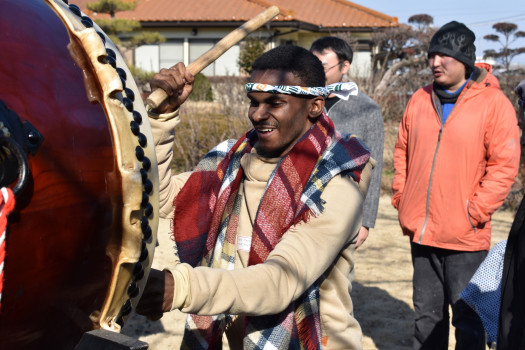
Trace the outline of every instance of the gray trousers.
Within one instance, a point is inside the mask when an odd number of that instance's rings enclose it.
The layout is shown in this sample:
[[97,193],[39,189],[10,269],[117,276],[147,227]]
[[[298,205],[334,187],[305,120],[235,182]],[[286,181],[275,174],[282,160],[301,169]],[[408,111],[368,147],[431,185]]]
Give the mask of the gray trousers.
[[478,267],[487,255],[487,251],[468,252],[443,249],[421,245],[411,242],[412,261],[414,269],[413,282],[413,300],[415,312],[415,334],[413,346],[414,350],[424,349],[447,350],[449,335],[449,304],[452,310],[452,324],[456,329],[456,350],[486,350],[486,335],[479,316],[459,297],[460,292],[465,288]]

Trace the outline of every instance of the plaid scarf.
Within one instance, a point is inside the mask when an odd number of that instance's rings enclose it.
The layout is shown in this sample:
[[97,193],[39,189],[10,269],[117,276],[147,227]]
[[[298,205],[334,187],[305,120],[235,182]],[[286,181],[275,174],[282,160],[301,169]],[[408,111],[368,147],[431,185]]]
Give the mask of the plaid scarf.
[[[359,183],[361,171],[370,157],[369,152],[354,136],[344,140],[336,130],[332,122],[324,112],[312,127],[280,161],[271,175],[261,200],[254,224],[248,265],[263,263],[287,229],[301,221],[307,221],[310,214],[319,215],[323,209],[321,194],[328,182],[338,174],[350,175]],[[232,270],[235,264],[236,234],[242,196],[238,192],[243,177],[243,171],[240,165],[242,156],[251,151],[257,139],[256,131],[252,130],[233,144],[229,141],[222,143],[203,158],[175,199],[174,236],[181,261],[194,266],[205,266]],[[246,318],[244,349],[262,349],[266,347],[278,349],[321,349],[321,334],[319,312],[319,291],[320,279],[297,300],[280,314]],[[232,319],[230,315],[207,316],[189,315],[182,348],[195,349],[221,349],[222,334]]]

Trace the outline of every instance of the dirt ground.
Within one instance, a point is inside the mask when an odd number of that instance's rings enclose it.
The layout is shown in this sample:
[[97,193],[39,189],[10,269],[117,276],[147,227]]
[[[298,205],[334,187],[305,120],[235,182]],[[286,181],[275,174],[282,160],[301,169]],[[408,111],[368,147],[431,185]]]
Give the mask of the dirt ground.
[[[368,350],[406,350],[411,348],[411,336],[413,331],[412,282],[411,284],[412,271],[408,238],[401,235],[395,209],[390,205],[390,198],[384,195],[380,201],[376,227],[370,233],[368,240],[356,253],[356,268],[352,294],[356,318],[363,328],[363,349]],[[122,333],[147,342],[150,350],[178,349],[184,326],[185,315],[179,312],[172,312],[164,315],[161,320],[152,322],[141,316],[133,314],[123,328]],[[174,262],[173,243],[169,238],[169,221],[162,220],[159,227],[159,246],[156,250],[153,265],[160,268]],[[497,211],[493,217],[493,230],[492,245],[496,244],[507,237],[514,215],[513,211]],[[454,339],[451,335],[449,349],[454,349]]]

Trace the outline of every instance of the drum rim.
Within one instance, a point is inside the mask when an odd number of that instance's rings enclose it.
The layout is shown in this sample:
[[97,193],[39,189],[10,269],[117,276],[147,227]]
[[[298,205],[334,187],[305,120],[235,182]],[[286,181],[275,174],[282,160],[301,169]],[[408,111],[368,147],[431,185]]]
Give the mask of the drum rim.
[[[159,183],[153,137],[144,104],[138,92],[132,98],[130,94],[138,90],[129,70],[117,48],[99,27],[74,4],[69,5],[63,0],[44,0],[54,11],[63,22],[70,38],[72,56],[81,69],[90,71],[98,84],[99,91],[91,91],[87,81],[88,97],[92,102],[98,102],[104,110],[110,127],[118,174],[122,182],[120,188],[123,203],[121,207],[122,247],[108,247],[107,252],[113,263],[111,282],[101,309],[94,311],[90,317],[94,328],[103,328],[115,331],[119,331],[140,298],[149,274],[154,254],[158,224]],[[79,56],[87,58],[83,60]]]

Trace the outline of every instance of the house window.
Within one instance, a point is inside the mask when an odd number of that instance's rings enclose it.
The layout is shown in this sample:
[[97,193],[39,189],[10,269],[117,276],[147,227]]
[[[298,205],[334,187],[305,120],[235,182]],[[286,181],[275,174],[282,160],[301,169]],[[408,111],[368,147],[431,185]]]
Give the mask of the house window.
[[235,45],[227,51],[215,61],[215,75],[222,76],[231,75],[238,76],[240,71],[238,62],[240,54],[240,45]]
[[145,71],[152,72],[159,72],[159,49],[158,45],[143,45],[136,48],[134,54],[135,54],[134,63],[137,67]]
[[[215,40],[197,39],[189,40],[189,59],[190,63],[194,61],[201,56],[211,48],[217,41]],[[211,76],[215,75],[215,62],[213,62],[201,72],[207,76]]]
[[159,60],[160,68],[169,68],[175,65],[176,63],[184,61],[183,48],[183,40],[174,40],[172,41],[168,41],[159,45]]
[[371,51],[354,51],[353,61],[351,65],[349,73],[351,77],[369,77],[371,70]]
[[[240,45],[235,45],[232,47],[201,72],[207,76],[216,76],[235,75],[239,75],[238,59],[240,54]],[[189,62],[191,63],[202,55],[215,45],[220,40],[214,39],[189,39]]]

